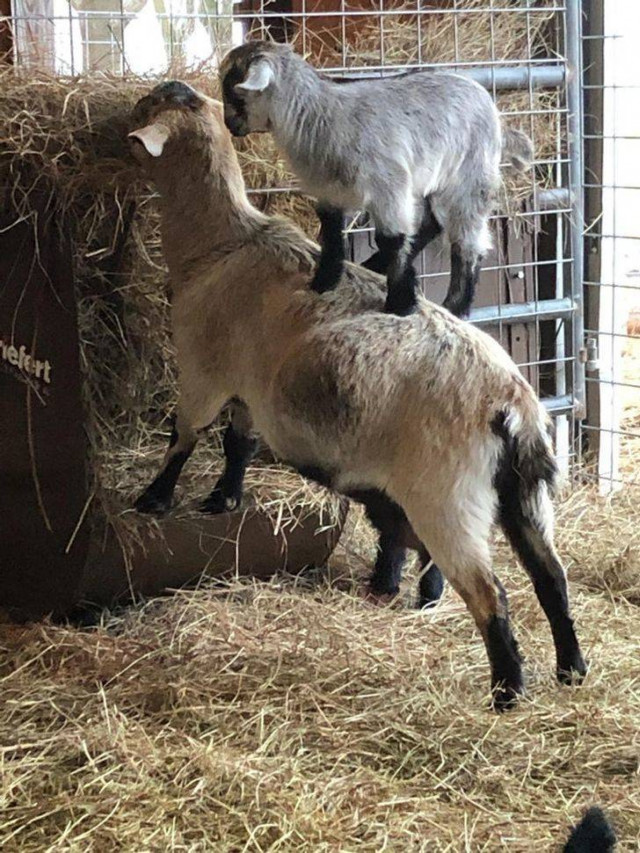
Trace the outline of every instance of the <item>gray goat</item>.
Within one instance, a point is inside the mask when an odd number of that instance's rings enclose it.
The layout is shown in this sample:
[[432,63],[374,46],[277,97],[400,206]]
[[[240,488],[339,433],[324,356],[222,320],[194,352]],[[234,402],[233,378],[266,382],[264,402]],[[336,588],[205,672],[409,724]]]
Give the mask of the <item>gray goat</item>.
[[491,665],[495,708],[508,708],[523,690],[520,655],[510,625],[505,591],[491,569],[490,534],[497,520],[532,579],[536,594],[550,622],[556,650],[558,679],[565,684],[581,680],[586,670],[569,610],[566,577],[553,543],[553,509],[550,497],[556,474],[546,412],[510,358],[494,339],[422,298],[409,318],[384,315],[380,277],[351,263],[345,266],[345,285],[321,296],[308,289],[318,250],[291,222],[259,213],[248,201],[238,161],[223,120],[222,105],[176,82],[163,84],[136,105],[131,136],[135,154],[161,195],[163,246],[172,284],[172,324],[178,359],[180,394],[177,418],[162,470],[136,503],[141,510],[169,505],[178,478],[202,431],[230,398],[239,398],[247,406],[256,428],[277,456],[310,477],[349,496],[372,492],[397,504],[417,541],[423,544],[472,613],[484,640]]
[[488,219],[500,178],[499,167],[503,153],[515,169],[525,169],[532,156],[530,139],[518,131],[501,131],[500,115],[487,91],[470,79],[454,73],[428,71],[386,78],[338,82],[320,73],[286,45],[257,40],[233,49],[223,60],[220,71],[227,126],[234,136],[269,130],[305,190],[318,199],[322,252],[311,287],[319,293],[336,287],[345,261],[342,231],[344,209],[366,210],[373,218],[378,251],[364,266],[388,275],[387,312],[403,315],[415,310],[417,281],[413,261],[428,243],[443,230],[451,243],[451,280],[444,306],[457,316],[465,316],[471,307],[481,259],[490,245]]

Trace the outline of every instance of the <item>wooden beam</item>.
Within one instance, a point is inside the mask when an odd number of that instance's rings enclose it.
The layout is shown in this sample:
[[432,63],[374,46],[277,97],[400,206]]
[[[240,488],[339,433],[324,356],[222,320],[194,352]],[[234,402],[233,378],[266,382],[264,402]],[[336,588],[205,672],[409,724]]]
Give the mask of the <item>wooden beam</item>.
[[[11,24],[9,20],[0,20],[0,62],[13,63],[13,34]],[[11,0],[0,0],[0,18],[11,18]]]
[[[590,37],[583,40],[584,84],[597,87],[584,89],[584,132],[586,136],[601,137],[603,133],[604,79],[604,0],[584,0],[583,34]],[[600,232],[601,228],[591,228],[602,216],[602,188],[597,185],[602,183],[603,167],[603,140],[599,138],[586,138],[584,145],[584,158],[586,182],[597,186],[586,187],[584,195],[586,235],[584,253],[584,263],[585,281],[599,283],[601,279],[601,237],[590,235],[589,229]],[[599,452],[601,403],[599,383],[591,381],[587,383],[586,412],[587,425],[596,429],[587,431],[587,450],[596,456]],[[585,286],[585,326],[590,329],[598,329],[600,320],[600,289],[596,286]],[[590,372],[587,376],[591,379],[598,379],[598,372]]]

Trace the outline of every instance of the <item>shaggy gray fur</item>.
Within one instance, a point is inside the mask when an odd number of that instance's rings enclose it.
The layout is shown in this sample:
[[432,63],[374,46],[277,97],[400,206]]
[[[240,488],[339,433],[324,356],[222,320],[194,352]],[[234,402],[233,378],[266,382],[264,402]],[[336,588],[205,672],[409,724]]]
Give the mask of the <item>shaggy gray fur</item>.
[[[431,213],[456,250],[463,265],[471,272],[490,244],[487,222],[498,181],[503,144],[499,113],[487,91],[470,79],[453,73],[426,71],[388,78],[337,82],[318,72],[288,47],[267,42],[252,42],[232,50],[221,66],[226,123],[235,135],[270,130],[305,190],[318,198],[322,206],[369,211],[379,236],[405,236],[404,255],[410,254],[411,240],[417,233],[425,215],[425,197],[429,200]],[[511,130],[504,137],[506,157],[515,168],[523,168],[531,158],[531,144],[525,135]],[[262,89],[245,89],[257,83]]]

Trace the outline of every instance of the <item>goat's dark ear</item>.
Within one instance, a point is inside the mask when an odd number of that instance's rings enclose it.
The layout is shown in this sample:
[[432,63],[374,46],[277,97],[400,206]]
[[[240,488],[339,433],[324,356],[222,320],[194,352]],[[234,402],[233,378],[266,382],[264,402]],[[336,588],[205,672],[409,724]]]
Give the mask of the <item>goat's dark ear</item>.
[[264,91],[273,82],[275,75],[272,67],[268,60],[262,58],[254,61],[249,67],[245,80],[235,85],[235,90],[260,92]]
[[153,123],[128,133],[128,137],[135,139],[141,143],[149,154],[154,157],[160,157],[163,152],[164,146],[170,134],[169,128],[160,123]]

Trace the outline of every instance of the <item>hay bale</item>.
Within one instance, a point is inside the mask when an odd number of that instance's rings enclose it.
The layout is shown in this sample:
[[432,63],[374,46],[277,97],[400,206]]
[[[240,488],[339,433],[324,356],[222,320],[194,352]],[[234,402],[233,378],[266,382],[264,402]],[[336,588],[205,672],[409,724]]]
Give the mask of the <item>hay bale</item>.
[[[170,433],[169,416],[177,398],[174,350],[171,341],[167,273],[162,254],[157,203],[130,154],[126,138],[132,105],[150,89],[150,81],[106,76],[68,80],[40,75],[23,76],[7,70],[0,74],[1,101],[0,184],[15,210],[16,219],[34,220],[36,195],[46,194],[56,212],[56,225],[72,235],[86,426],[90,449],[89,472],[94,516],[114,524],[124,549],[141,522],[134,513],[124,511],[156,472]],[[319,510],[323,526],[337,523],[339,504],[333,496],[269,460],[252,466],[247,482],[251,500],[272,516],[277,528],[283,528]],[[205,495],[222,467],[220,425],[213,430],[208,446],[202,443],[182,483],[192,497]],[[190,75],[189,81],[199,89],[215,95],[212,74]],[[273,159],[272,180],[278,180],[283,167]]]

